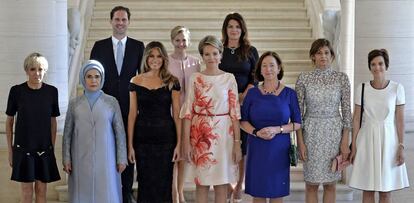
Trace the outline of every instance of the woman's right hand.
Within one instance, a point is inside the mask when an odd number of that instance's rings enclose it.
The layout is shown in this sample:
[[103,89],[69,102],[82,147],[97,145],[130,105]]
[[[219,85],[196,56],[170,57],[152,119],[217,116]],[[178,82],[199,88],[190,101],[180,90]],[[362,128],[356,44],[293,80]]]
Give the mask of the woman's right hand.
[[298,142],[298,144],[299,158],[303,161],[307,161],[307,152],[306,145],[302,142]]
[[257,132],[257,137],[261,138],[265,140],[269,140],[273,138],[275,134],[274,135],[273,131],[271,127],[265,127],[267,128],[263,128],[258,131]]
[[63,165],[65,166],[64,167],[63,170],[69,175],[70,175],[72,170],[71,163],[67,163]]
[[133,148],[134,147],[129,147],[128,150],[128,159],[130,163],[134,164],[136,159],[135,158],[135,152]]

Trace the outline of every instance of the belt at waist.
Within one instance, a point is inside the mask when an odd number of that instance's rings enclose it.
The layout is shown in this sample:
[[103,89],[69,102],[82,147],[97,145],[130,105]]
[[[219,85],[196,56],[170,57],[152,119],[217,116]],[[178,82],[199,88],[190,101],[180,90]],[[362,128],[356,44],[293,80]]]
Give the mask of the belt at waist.
[[337,118],[339,117],[340,119],[341,115],[339,114],[334,113],[336,114],[312,114],[308,113],[310,114],[305,114],[305,116],[303,117],[308,118]]
[[46,154],[52,152],[53,154],[53,146],[50,146],[45,149],[28,149],[24,148],[21,146],[17,144],[16,143],[13,147],[14,152],[17,152],[26,153],[26,155],[37,154],[39,156],[41,156],[46,153]]
[[205,116],[209,117],[220,116],[226,116],[230,114],[228,113],[215,114],[207,113],[203,113],[193,112],[194,115]]

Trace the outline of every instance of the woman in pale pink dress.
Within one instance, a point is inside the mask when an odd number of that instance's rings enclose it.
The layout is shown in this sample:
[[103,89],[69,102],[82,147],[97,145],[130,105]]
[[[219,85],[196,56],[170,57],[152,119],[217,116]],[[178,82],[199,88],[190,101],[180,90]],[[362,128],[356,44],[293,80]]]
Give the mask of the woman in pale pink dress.
[[[189,79],[192,73],[200,71],[200,61],[198,58],[188,54],[186,51],[190,43],[190,32],[187,27],[181,26],[175,26],[171,31],[171,42],[174,48],[174,52],[169,55],[169,63],[168,68],[171,74],[173,74],[179,80],[181,88],[180,105],[181,107],[184,102],[184,99],[187,91],[186,87]],[[182,203],[186,202],[183,193],[184,171],[184,160],[179,160],[175,165],[174,179],[173,184],[173,200]]]
[[227,184],[237,181],[238,171],[238,163],[241,158],[239,118],[240,120],[240,108],[237,93],[237,84],[233,75],[220,70],[218,67],[221,59],[223,47],[222,43],[215,36],[206,36],[199,43],[199,51],[207,68],[201,72],[192,74],[189,81],[187,95],[183,106],[181,110],[180,116],[184,121],[184,155],[190,163],[189,170],[196,185],[196,203],[207,203],[209,187],[213,184],[215,193],[215,202],[226,202],[227,192]]

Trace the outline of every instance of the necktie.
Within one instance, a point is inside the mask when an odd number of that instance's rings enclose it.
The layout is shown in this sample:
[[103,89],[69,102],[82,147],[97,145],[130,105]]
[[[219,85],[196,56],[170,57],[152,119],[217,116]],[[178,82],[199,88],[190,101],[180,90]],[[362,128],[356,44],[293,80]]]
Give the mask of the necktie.
[[116,58],[116,63],[118,74],[122,73],[121,72],[123,61],[123,45],[121,41],[118,41],[117,45]]

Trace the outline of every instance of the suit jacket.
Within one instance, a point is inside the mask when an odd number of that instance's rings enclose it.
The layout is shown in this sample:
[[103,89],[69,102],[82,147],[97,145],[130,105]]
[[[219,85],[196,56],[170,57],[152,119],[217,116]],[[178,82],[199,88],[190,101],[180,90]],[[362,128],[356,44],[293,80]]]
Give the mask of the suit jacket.
[[112,41],[111,37],[102,40],[96,41],[92,49],[90,59],[99,60],[97,61],[101,62],[105,70],[105,81],[102,90],[107,94],[115,97],[118,101],[120,106],[123,119],[125,127],[126,129],[129,107],[129,85],[131,78],[140,72],[141,61],[143,56],[144,46],[143,42],[133,39],[128,37],[126,43],[124,58],[120,75],[118,73],[114,56]]

